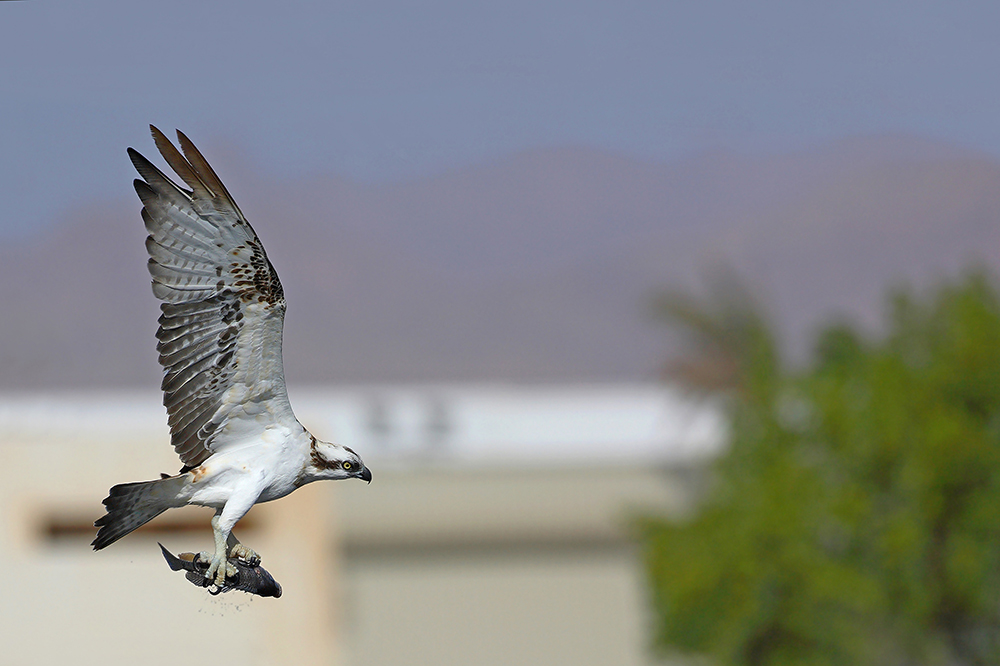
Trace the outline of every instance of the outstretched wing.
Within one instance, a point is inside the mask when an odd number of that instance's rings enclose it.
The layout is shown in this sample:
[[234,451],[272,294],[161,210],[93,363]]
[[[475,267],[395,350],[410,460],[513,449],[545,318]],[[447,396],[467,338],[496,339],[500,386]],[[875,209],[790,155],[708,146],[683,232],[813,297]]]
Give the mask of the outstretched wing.
[[212,168],[183,132],[177,132],[182,154],[155,126],[150,129],[160,154],[190,190],[180,187],[131,147],[127,151],[142,179],[133,182],[144,207],[141,214],[149,234],[146,241],[153,292],[162,302],[157,334],[159,361],[165,370],[162,385],[173,445],[186,467],[197,467],[214,452],[239,439],[244,443],[258,435],[271,423],[294,420],[286,395],[281,354],[281,339],[285,302],[280,283],[259,239]]

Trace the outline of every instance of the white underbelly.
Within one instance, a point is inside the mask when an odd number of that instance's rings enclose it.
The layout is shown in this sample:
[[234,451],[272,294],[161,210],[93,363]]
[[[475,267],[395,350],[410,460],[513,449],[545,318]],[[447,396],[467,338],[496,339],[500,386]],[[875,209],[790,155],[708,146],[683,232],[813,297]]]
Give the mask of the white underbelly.
[[306,462],[307,453],[295,440],[269,441],[264,440],[247,447],[236,447],[213,455],[200,467],[191,472],[194,476],[189,503],[220,509],[235,495],[243,497],[251,495],[257,498],[256,503],[274,500],[285,496],[296,488],[296,483]]

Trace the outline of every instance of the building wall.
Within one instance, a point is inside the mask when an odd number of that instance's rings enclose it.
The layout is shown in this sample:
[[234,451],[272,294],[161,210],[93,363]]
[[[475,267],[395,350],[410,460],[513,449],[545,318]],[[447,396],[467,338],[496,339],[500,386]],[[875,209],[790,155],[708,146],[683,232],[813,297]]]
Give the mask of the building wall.
[[646,651],[646,602],[639,553],[629,537],[629,521],[641,511],[682,511],[686,503],[686,474],[642,467],[598,468],[520,469],[409,470],[391,473],[381,490],[368,494],[369,488],[340,487],[336,488],[344,547],[342,575],[345,653],[349,664],[512,664],[639,665],[651,663]]
[[[91,551],[92,522],[103,513],[100,503],[110,485],[176,471],[178,462],[169,445],[161,407],[144,395],[121,394],[0,399],[0,568],[6,579],[0,602],[0,664],[93,663],[177,664],[178,659],[245,664],[339,664],[647,664],[642,572],[627,529],[636,511],[685,512],[693,476],[676,456],[667,462],[599,456],[575,461],[523,455],[505,461],[496,457],[450,456],[438,450],[427,456],[374,456],[374,483],[313,484],[280,501],[255,507],[236,529],[240,539],[258,551],[285,591],[280,600],[253,598],[238,592],[212,597],[167,568],[156,544],[159,540],[174,552],[203,550],[211,547],[210,510],[192,507],[167,512],[151,524],[99,553]],[[304,401],[321,410],[321,398]]]
[[168,512],[145,528],[96,554],[88,546],[96,531],[85,528],[102,513],[99,501],[114,482],[149,478],[148,465],[122,464],[136,442],[83,446],[81,442],[3,442],[0,446],[4,466],[0,470],[0,566],[5,578],[0,604],[0,665],[140,663],[146,665],[176,665],[181,658],[200,663],[285,664],[331,664],[338,663],[339,628],[331,619],[336,598],[331,589],[339,569],[330,549],[329,488],[307,488],[284,501],[257,507],[249,529],[239,529],[240,536],[260,550],[288,593],[278,600],[251,598],[238,592],[212,597],[167,568],[156,542],[161,541],[174,552],[211,548],[210,509],[189,508]]

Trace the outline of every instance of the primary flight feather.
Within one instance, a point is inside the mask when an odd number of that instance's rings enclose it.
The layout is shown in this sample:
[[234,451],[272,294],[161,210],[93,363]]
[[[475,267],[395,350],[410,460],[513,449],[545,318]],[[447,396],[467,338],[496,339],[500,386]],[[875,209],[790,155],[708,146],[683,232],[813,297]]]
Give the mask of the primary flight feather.
[[153,481],[114,485],[104,503],[107,513],[94,524],[101,528],[92,544],[95,550],[104,548],[170,508],[193,504],[213,507],[214,552],[201,554],[210,561],[207,576],[220,586],[236,572],[228,557],[240,557],[255,566],[261,558],[237,541],[231,529],[254,504],[280,498],[315,480],[353,478],[371,481],[371,473],[352,449],[318,440],[302,427],[291,410],[284,382],[281,346],[285,301],[280,281],[256,234],[211,166],[183,133],[177,131],[180,151],[155,126],[150,128],[159,153],[188,189],[177,184],[131,147],[127,152],[141,178],[133,182],[143,206],[141,215],[149,235],[146,240],[153,291],[162,302],[157,348],[164,373],[162,384],[172,443],[184,466],[177,475]]

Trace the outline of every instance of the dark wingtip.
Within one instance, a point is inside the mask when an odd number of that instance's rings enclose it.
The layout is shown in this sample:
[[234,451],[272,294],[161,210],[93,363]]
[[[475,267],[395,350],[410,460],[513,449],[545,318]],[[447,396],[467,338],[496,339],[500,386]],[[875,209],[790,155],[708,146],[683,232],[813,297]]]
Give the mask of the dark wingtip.
[[142,175],[145,170],[155,170],[155,166],[139,152],[130,146],[127,151],[130,160],[137,171]]
[[155,199],[157,195],[147,182],[141,179],[134,179],[133,186],[139,198],[144,203],[148,200]]

